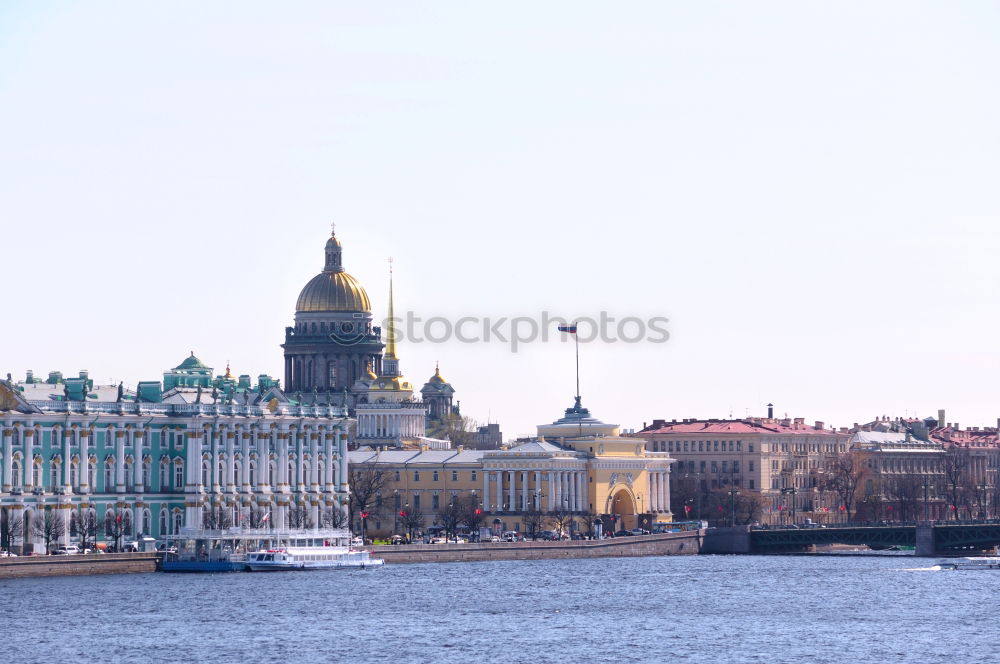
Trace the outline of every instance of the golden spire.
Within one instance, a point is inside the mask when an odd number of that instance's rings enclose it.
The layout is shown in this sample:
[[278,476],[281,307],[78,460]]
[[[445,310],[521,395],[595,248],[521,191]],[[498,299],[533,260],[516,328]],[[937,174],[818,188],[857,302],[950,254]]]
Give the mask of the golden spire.
[[393,260],[390,256],[388,260],[389,265],[390,279],[389,307],[388,312],[388,324],[384,357],[392,359],[398,359],[396,356],[394,312],[393,301],[393,277],[392,266]]

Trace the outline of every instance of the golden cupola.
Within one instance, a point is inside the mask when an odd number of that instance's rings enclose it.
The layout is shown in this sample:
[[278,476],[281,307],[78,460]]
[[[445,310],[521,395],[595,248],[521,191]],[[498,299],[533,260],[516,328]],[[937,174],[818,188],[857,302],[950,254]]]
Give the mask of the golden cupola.
[[371,308],[369,299],[364,289],[354,277],[344,271],[342,264],[342,245],[332,232],[325,249],[325,265],[323,271],[308,282],[300,293],[296,305],[296,313],[349,312],[361,312],[370,313]]

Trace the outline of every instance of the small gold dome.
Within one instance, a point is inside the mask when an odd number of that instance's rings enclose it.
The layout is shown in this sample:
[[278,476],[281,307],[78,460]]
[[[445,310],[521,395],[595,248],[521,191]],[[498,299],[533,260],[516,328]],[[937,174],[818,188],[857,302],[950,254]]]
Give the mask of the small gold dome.
[[367,293],[355,278],[345,272],[336,272],[324,271],[308,282],[299,295],[296,306],[296,312],[370,312],[371,308]]

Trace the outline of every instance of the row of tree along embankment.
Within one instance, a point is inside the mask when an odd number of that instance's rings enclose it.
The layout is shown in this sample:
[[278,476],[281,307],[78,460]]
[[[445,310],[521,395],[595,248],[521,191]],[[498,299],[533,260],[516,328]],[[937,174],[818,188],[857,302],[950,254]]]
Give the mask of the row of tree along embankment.
[[0,558],[0,579],[24,577],[59,576],[153,572],[157,566],[157,553],[119,553],[107,554],[28,556],[13,558]]
[[505,560],[525,560],[676,555],[699,554],[703,531],[688,532],[580,541],[539,541],[491,543],[449,544],[422,544],[372,547],[374,557],[384,558],[387,564],[402,563],[471,562]]

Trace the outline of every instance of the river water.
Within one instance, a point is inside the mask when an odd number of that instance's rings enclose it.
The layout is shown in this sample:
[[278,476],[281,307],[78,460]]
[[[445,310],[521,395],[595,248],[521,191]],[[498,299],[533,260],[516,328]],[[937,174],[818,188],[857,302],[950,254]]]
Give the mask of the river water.
[[181,575],[154,574],[0,580],[4,616],[0,620],[0,651],[8,662],[424,662],[765,662],[996,662],[995,610],[1000,571],[930,571],[934,561],[903,556],[677,556],[669,557],[401,565],[372,570]]

